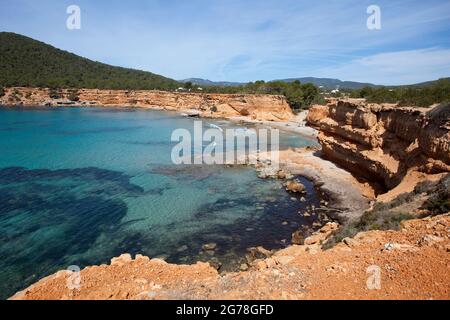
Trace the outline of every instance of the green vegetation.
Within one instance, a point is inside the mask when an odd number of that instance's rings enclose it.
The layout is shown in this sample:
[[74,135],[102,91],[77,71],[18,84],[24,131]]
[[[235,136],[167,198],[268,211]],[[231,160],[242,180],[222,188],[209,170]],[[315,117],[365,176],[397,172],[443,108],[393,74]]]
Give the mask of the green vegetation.
[[[156,89],[171,91],[183,86],[188,91],[196,91],[196,87],[191,81],[183,84],[168,78],[148,72],[111,66],[101,63],[92,61],[58,49],[46,44],[18,34],[0,32],[0,86],[9,87],[46,87],[51,88],[50,96],[55,99],[63,98],[60,89],[75,88],[146,90]],[[311,103],[322,102],[320,93],[317,87],[311,84],[302,84],[298,81],[288,82],[279,81],[271,82],[258,81],[241,86],[230,87],[226,86],[206,87],[200,92],[215,93],[240,93],[273,94],[284,95],[293,109],[297,110],[309,107]],[[74,90],[67,95],[71,101],[78,101],[78,93]]]
[[49,97],[52,99],[61,99],[63,97],[60,89],[52,88],[49,91]]
[[[112,66],[86,59],[24,36],[12,33],[0,32],[0,97],[5,94],[3,87],[23,86],[28,87],[48,87],[54,89],[50,96],[61,97],[60,91],[56,89],[71,88],[79,88],[145,90],[155,89],[172,91],[182,87],[190,91],[196,91],[196,86],[191,81],[183,84],[171,79],[148,72]],[[343,89],[335,93],[328,93],[327,96],[342,97],[365,98],[370,102],[383,103],[398,103],[403,106],[427,106],[441,102],[450,101],[450,77],[432,82],[413,86],[391,87],[372,87],[368,86],[357,90]],[[207,86],[198,91],[207,93],[266,94],[284,95],[291,107],[295,110],[304,109],[315,103],[324,103],[323,95],[315,85],[296,81],[275,81],[271,82],[257,81],[243,85],[229,86]],[[77,101],[78,95],[74,90],[68,94],[68,98],[73,101]]]
[[21,93],[17,90],[15,89],[11,94],[8,99],[10,101],[8,102],[16,103],[20,102],[21,98]]
[[187,82],[184,84],[184,88],[188,90],[191,90],[193,87],[193,83],[191,82]]
[[243,94],[247,93],[258,94],[265,94],[284,95],[291,107],[295,110],[299,110],[307,108],[314,103],[324,103],[323,99],[317,87],[309,83],[303,84],[298,81],[289,82],[279,81],[268,82],[262,81],[257,81],[255,82],[251,82],[245,85],[239,86],[214,87],[212,86],[204,88],[204,92],[215,93],[236,93]]
[[400,207],[402,205],[411,203],[421,195],[426,194],[427,198],[420,208],[428,211],[428,215],[436,215],[445,213],[450,211],[450,175],[448,175],[437,182],[430,182],[428,181],[418,184],[412,192],[399,195],[397,198],[387,203],[379,202],[374,205],[373,209],[364,213],[361,217],[359,221],[351,223],[345,224],[334,234],[324,246],[324,248],[330,248],[340,242],[347,237],[354,237],[358,232],[373,230],[399,230],[402,221],[420,217],[402,211]]
[[380,211],[371,211],[363,214],[360,221],[357,225],[358,229],[366,231],[371,230],[399,230],[401,221],[402,221],[414,218],[411,214],[407,213],[398,212]]
[[365,212],[358,222],[348,224],[342,226],[324,246],[324,250],[332,247],[347,237],[353,238],[359,232],[374,230],[399,230],[401,226],[401,221],[412,219],[415,217],[408,213],[374,209],[374,210]]
[[423,208],[429,211],[432,215],[436,215],[445,213],[450,211],[450,174],[447,177],[441,180],[434,192],[430,194],[430,191],[424,190],[431,196],[424,202]]
[[425,203],[424,208],[428,210],[434,214],[432,215],[440,214],[444,212],[449,212],[450,210],[450,195],[447,191],[447,194],[442,193],[432,197]]
[[359,90],[354,90],[350,93],[350,97],[355,98],[365,98],[367,101],[377,103],[398,103],[402,106],[410,106],[427,107],[435,103],[450,102],[450,78],[446,78],[422,85],[395,87],[380,87],[374,88],[370,87],[366,87]]
[[68,88],[128,89],[152,89],[173,90],[180,86],[179,82],[148,72],[111,66],[101,63],[92,61],[58,49],[27,37],[12,33],[0,32],[0,85],[6,87],[18,86],[35,87]]
[[78,94],[79,94],[77,89],[71,89],[68,91],[68,95],[67,97],[69,100],[74,102],[79,101],[79,97]]

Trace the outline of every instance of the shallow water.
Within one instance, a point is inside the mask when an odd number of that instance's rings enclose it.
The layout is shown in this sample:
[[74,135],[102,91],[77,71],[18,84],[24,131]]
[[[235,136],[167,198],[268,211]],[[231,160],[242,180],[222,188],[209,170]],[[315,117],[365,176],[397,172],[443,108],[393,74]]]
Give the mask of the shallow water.
[[[142,110],[94,108],[22,109],[0,109],[0,298],[5,298],[43,277],[71,265],[83,266],[106,263],[113,257],[125,253],[141,253],[151,257],[162,256],[170,262],[189,263],[198,260],[208,261],[212,257],[201,250],[203,244],[213,242],[218,245],[214,258],[223,263],[223,269],[232,269],[239,264],[248,247],[261,245],[269,249],[287,246],[293,231],[304,225],[311,225],[314,220],[305,220],[297,212],[319,201],[310,182],[303,180],[309,191],[307,202],[302,203],[283,190],[279,181],[258,179],[255,170],[247,167],[197,166],[176,166],[171,163],[171,132],[178,127],[193,130],[193,120],[168,112]],[[281,133],[281,148],[306,146],[314,143],[289,133]],[[237,126],[225,121],[204,120],[204,125],[215,124],[225,127]]]

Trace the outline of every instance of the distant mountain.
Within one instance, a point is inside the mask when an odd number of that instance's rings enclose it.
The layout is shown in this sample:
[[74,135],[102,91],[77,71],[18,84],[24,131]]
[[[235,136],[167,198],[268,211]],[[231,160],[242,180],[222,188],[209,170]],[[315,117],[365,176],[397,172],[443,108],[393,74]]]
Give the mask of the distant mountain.
[[364,87],[377,87],[376,85],[369,83],[364,83],[349,81],[343,81],[338,79],[326,78],[302,77],[303,78],[298,78],[282,79],[278,81],[292,82],[296,80],[300,81],[302,83],[311,83],[319,87],[322,87],[326,89],[334,89],[338,88],[345,89],[360,89]]
[[442,78],[437,80],[429,81],[415,84],[403,86],[398,86],[401,87],[422,87],[431,86],[437,84],[439,82],[446,81],[450,81],[450,77],[445,77],[447,78]]
[[[311,83],[319,87],[330,90],[338,88],[353,89],[359,89],[368,86],[372,87],[376,87],[376,85],[368,83],[363,83],[348,81],[342,81],[338,79],[306,77],[300,78],[294,78],[275,80],[273,81],[277,81],[292,82],[298,80],[302,83]],[[190,82],[196,85],[203,86],[237,86],[244,85],[247,83],[236,82],[214,81],[198,78],[189,78],[191,79],[178,80],[183,83]]]
[[112,66],[83,58],[71,53],[57,49],[49,45],[15,33],[0,32],[0,86],[64,87],[110,89],[175,89],[181,84],[174,80],[149,72]]
[[187,79],[179,80],[179,82],[185,83],[190,82],[194,84],[195,85],[208,87],[209,86],[235,86],[244,85],[245,83],[234,82],[220,81],[213,81],[205,79],[197,78],[189,78]]
[[[370,87],[375,88],[384,87],[381,85],[377,85],[369,83],[364,83],[349,81],[342,81],[338,79],[324,78],[305,77],[303,78],[298,78],[278,80],[281,81],[291,82],[297,80],[298,80],[302,83],[311,83],[319,87],[321,86],[327,89],[334,89],[338,87],[348,89],[360,89],[364,87]],[[441,78],[443,79],[434,80],[415,84],[405,85],[390,86],[386,85],[385,87],[391,88],[410,87],[425,87],[435,85],[438,81],[450,79],[450,78]]]

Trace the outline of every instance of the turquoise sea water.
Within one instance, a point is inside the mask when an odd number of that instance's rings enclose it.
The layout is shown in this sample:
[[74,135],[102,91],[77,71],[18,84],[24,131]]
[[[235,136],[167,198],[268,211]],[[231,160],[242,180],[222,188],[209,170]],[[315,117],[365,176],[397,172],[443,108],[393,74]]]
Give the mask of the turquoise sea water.
[[[291,195],[282,189],[279,181],[258,179],[255,170],[247,167],[197,166],[176,166],[171,163],[171,150],[174,145],[170,139],[173,130],[177,128],[193,129],[193,119],[166,112],[142,110],[94,108],[22,109],[0,109],[0,298],[5,298],[43,277],[71,265],[83,266],[106,263],[113,257],[125,253],[140,253],[153,257],[162,256],[170,262],[189,263],[199,260],[207,261],[213,258],[200,250],[203,244],[213,242],[219,244],[214,259],[222,263],[224,269],[231,269],[240,263],[248,247],[261,245],[269,249],[283,247],[289,244],[291,233],[302,225],[310,225],[314,220],[305,220],[297,213],[308,204],[319,202],[310,182],[304,181],[309,191],[307,204],[293,200]],[[281,133],[281,147],[310,145],[314,143],[292,134]],[[204,120],[205,127],[212,123],[222,127],[235,126],[225,121]]]

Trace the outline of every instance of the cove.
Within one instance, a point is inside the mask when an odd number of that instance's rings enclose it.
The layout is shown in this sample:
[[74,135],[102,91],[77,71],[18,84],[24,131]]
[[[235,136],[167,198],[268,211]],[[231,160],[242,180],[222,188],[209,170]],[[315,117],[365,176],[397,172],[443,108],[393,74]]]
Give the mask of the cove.
[[[142,254],[152,257],[162,257],[172,263],[192,263],[196,261],[218,261],[224,270],[232,270],[241,263],[249,247],[262,246],[268,249],[282,248],[289,245],[292,232],[304,226],[310,226],[316,221],[316,217],[303,218],[297,213],[308,205],[320,203],[313,186],[306,178],[302,180],[308,191],[307,202],[302,202],[282,189],[280,180],[259,180],[254,169],[244,166],[228,168],[221,166],[174,166],[171,161],[171,133],[178,128],[192,129],[192,119],[168,112],[145,110],[94,108],[34,108],[14,109],[0,108],[0,262],[0,298],[6,298],[41,278],[72,265],[82,268],[88,265],[108,263],[110,259],[123,253]],[[307,146],[312,142],[288,133],[280,132],[280,144],[282,148]],[[239,127],[229,121],[204,119],[205,126]],[[201,249],[205,243],[217,243],[217,248],[213,256]]]

